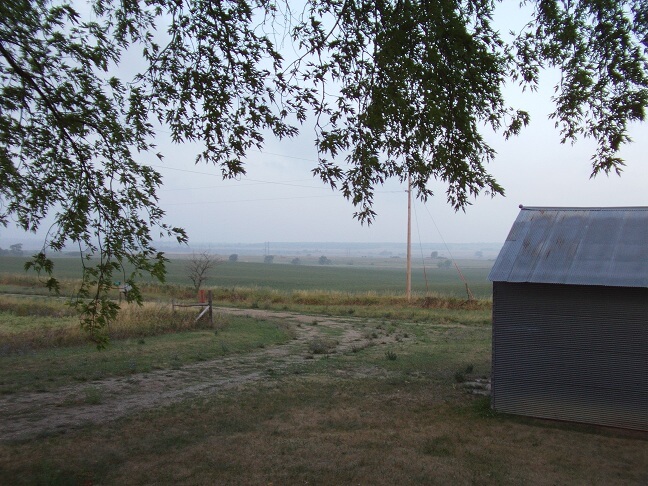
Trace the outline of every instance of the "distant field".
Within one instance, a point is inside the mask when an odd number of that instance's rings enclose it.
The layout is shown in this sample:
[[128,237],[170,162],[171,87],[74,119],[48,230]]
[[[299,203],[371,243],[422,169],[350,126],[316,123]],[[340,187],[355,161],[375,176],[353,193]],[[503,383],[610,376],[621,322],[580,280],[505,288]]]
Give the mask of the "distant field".
[[[244,261],[233,263],[227,261],[213,268],[206,286],[233,287],[266,287],[282,291],[305,290],[325,290],[351,292],[405,293],[405,262],[401,259],[355,259],[341,260],[339,265],[324,265],[310,264],[309,259],[302,259],[305,264],[296,265],[281,262],[289,259],[285,257],[274,264]],[[413,267],[412,288],[415,294],[426,294],[426,277],[428,292],[457,297],[466,297],[465,286],[455,268],[439,269],[433,261],[426,262],[425,273],[420,262]],[[491,298],[493,288],[487,278],[492,262],[480,260],[463,260],[457,262],[475,297]],[[186,258],[173,258],[168,266],[167,282],[172,284],[189,285],[186,269]],[[55,258],[55,271],[60,278],[77,278],[80,274],[80,261],[76,258]],[[0,273],[25,274],[23,268],[25,258],[1,257],[0,262]]]

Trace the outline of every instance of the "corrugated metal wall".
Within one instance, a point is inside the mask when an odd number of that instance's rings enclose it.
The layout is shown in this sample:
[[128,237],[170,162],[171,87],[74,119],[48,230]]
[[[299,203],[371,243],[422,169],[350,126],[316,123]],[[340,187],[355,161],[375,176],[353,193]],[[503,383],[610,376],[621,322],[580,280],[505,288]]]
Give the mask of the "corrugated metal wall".
[[648,431],[648,289],[589,286],[494,282],[492,400],[493,408],[502,412],[535,417],[595,424]]

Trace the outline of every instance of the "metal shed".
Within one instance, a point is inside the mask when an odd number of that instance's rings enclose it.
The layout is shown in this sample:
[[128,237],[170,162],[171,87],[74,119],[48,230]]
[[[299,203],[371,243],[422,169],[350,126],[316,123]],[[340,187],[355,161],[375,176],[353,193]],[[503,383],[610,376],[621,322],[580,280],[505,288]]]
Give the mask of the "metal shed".
[[648,431],[648,207],[604,208],[549,208],[523,206],[489,275],[493,285],[492,405],[495,410],[520,415]]

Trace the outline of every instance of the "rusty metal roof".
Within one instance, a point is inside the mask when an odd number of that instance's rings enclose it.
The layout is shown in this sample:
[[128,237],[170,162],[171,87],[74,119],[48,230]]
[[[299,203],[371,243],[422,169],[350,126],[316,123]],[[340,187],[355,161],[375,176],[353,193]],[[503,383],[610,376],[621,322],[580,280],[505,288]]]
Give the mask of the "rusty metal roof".
[[521,210],[489,275],[490,281],[569,284],[578,285],[596,285],[622,287],[648,287],[648,207],[586,208],[521,207]]

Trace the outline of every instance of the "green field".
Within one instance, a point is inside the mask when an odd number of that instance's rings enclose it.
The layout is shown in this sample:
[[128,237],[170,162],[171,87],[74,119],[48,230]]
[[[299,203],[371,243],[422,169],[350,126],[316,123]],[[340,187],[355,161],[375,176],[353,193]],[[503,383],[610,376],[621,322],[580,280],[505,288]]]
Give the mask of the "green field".
[[[282,291],[319,290],[360,293],[369,292],[403,294],[405,286],[405,262],[401,259],[386,259],[342,259],[340,265],[294,264],[280,262],[271,264],[256,262],[224,262],[213,269],[206,284],[209,287],[261,287]],[[415,294],[424,295],[428,293],[445,295],[463,298],[467,296],[465,286],[455,268],[441,269],[431,262],[424,270],[420,263],[414,265],[412,276],[412,289]],[[457,262],[475,297],[489,299],[492,294],[492,286],[487,278],[492,262],[475,260],[466,260]],[[167,283],[177,285],[190,285],[186,270],[187,258],[173,257],[167,267]],[[76,257],[55,258],[55,273],[61,278],[78,278],[80,274],[80,262]],[[1,257],[0,262],[0,273],[31,275],[23,270],[25,258],[11,257]]]

